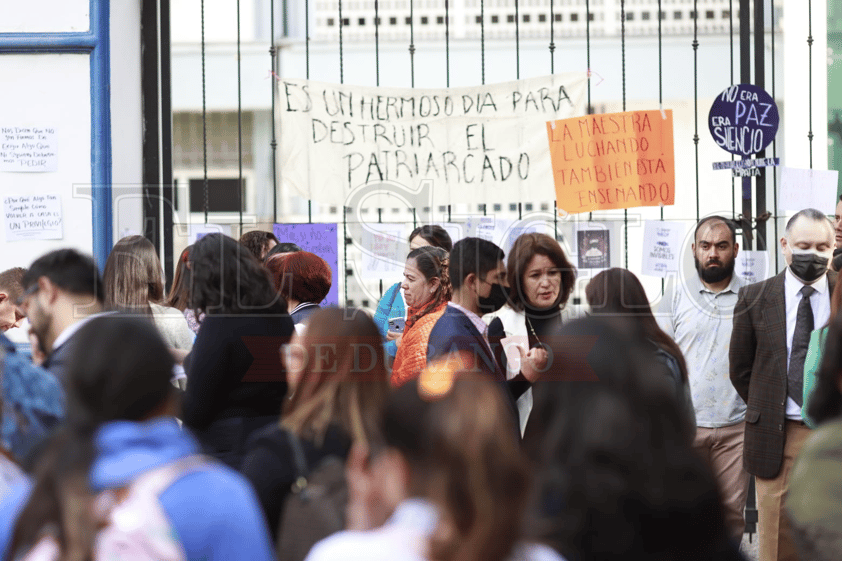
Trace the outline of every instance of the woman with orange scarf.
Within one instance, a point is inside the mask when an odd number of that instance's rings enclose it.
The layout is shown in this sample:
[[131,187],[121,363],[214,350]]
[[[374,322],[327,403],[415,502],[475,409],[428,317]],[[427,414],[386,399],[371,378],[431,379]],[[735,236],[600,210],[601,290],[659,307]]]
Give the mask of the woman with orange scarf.
[[410,252],[406,262],[402,287],[404,294],[404,300],[408,308],[406,326],[399,344],[392,371],[391,382],[393,386],[398,387],[417,377],[426,366],[429,336],[434,325],[443,314],[451,297],[452,291],[448,271],[448,253],[439,247],[424,246]]

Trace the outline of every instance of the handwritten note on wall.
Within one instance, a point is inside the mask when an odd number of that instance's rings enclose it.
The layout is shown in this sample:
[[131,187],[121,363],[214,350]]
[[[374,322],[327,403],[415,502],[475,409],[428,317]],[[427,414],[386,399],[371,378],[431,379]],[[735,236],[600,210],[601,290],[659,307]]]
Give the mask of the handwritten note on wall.
[[779,199],[779,208],[783,210],[797,211],[807,208],[814,208],[833,215],[838,200],[837,196],[838,170],[819,170],[782,167],[781,172]]
[[675,181],[672,110],[665,110],[662,117],[661,111],[641,111],[595,115],[548,122],[546,128],[550,147],[558,208],[572,214],[603,209],[613,209],[674,204]]
[[63,221],[60,196],[56,194],[43,194],[41,195],[16,195],[3,197],[3,213],[5,221],[5,238],[7,242],[37,240],[63,239]]
[[362,233],[360,246],[362,258],[363,274],[380,279],[401,280],[405,266],[406,258],[409,251],[409,246],[406,238],[411,228],[404,224],[387,223],[389,224],[365,224]]
[[505,83],[463,88],[437,89],[371,88],[297,80],[283,80],[279,85],[281,162],[285,183],[310,200],[344,201],[349,191],[364,184],[392,181],[416,190],[423,181],[434,181],[433,204],[466,203],[499,199],[509,203],[529,188],[533,200],[552,199],[552,173],[548,149],[540,134],[534,134],[547,120],[560,119],[583,114],[587,79],[584,73],[570,73]]
[[57,145],[57,137],[55,128],[45,127],[26,127],[0,126],[0,171],[9,172],[49,172],[56,171],[58,166]]
[[290,242],[294,243],[304,250],[316,254],[327,262],[332,272],[332,283],[329,293],[323,301],[321,306],[335,306],[339,304],[339,274],[337,224],[333,223],[312,223],[310,224],[274,224],[273,232],[280,242]]

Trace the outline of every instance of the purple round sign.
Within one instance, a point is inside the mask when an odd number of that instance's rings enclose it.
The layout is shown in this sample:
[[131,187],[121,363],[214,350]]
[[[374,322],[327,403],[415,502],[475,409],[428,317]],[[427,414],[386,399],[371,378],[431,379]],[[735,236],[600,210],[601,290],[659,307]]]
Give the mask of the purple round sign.
[[772,142],[778,129],[780,117],[774,99],[763,89],[750,84],[731,85],[716,98],[709,112],[709,128],[716,144],[725,150],[733,154],[747,157],[763,150]]

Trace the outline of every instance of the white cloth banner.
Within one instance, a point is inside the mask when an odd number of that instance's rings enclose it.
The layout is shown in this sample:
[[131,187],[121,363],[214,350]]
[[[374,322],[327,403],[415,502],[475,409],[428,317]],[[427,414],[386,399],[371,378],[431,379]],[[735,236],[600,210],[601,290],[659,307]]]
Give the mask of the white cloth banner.
[[322,83],[305,80],[280,80],[278,90],[280,152],[279,157],[283,188],[317,202],[360,207],[362,199],[349,199],[352,190],[365,185],[367,206],[395,206],[384,199],[398,193],[412,207],[432,207],[449,204],[556,200],[545,122],[584,115],[587,83],[586,73],[568,73],[511,82],[464,88],[437,89],[377,88]]

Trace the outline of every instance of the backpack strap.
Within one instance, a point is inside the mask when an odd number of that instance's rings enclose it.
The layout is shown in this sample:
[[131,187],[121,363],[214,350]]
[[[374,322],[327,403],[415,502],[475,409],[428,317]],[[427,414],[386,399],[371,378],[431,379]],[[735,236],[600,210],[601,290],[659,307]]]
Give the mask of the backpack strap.
[[189,473],[207,468],[211,463],[204,455],[194,454],[179,459],[148,471],[140,476],[130,485],[132,491],[141,492],[154,496],[158,496],[162,493],[177,480]]
[[291,449],[296,473],[296,478],[291,490],[295,493],[301,492],[307,485],[307,479],[309,472],[303,448],[299,437],[290,430],[284,431]]

